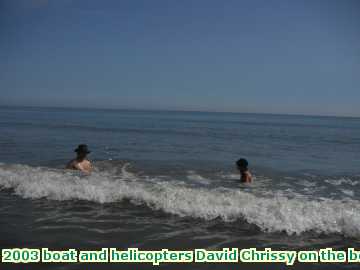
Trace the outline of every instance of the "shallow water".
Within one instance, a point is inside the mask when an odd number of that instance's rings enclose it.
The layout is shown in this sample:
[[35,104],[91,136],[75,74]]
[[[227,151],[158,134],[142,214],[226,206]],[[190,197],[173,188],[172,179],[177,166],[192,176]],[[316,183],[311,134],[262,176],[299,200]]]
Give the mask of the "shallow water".
[[[289,249],[296,250],[330,247],[336,249],[359,248],[360,230],[360,208],[359,203],[360,181],[360,118],[345,118],[242,114],[80,110],[32,108],[2,108],[0,110],[0,214],[1,246],[5,247],[94,248],[108,247],[154,249],[192,249],[197,248],[220,249],[224,247]],[[93,152],[90,156],[95,162],[95,171],[90,177],[62,169],[78,143],[88,143]],[[240,156],[248,157],[255,180],[251,185],[240,184],[233,163]],[[296,265],[300,268],[329,269],[329,265]],[[53,269],[77,269],[78,265],[52,265]],[[335,265],[336,269],[356,266]],[[197,265],[197,268],[206,268],[210,265]],[[164,265],[165,269],[175,265]]]

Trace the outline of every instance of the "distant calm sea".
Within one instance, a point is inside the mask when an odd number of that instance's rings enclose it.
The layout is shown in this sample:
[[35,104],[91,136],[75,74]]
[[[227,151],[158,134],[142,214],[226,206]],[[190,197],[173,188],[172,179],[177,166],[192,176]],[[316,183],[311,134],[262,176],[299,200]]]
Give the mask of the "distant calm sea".
[[[116,247],[120,249],[131,247],[154,250],[165,248],[179,250],[199,248],[218,249],[225,247],[305,250],[331,247],[335,249],[360,248],[360,118],[323,117],[227,113],[173,112],[40,108],[0,107],[0,247],[48,247],[54,249]],[[62,169],[67,161],[73,158],[76,146],[81,143],[87,143],[92,151],[89,158],[94,161],[95,171],[90,177]],[[241,184],[233,163],[240,157],[247,157],[251,170],[255,177],[254,183],[250,185]],[[170,265],[163,265],[160,269],[222,269],[234,267],[234,265]],[[358,265],[298,265],[292,269],[357,269]],[[89,265],[55,265],[29,266],[38,269],[86,269]],[[108,265],[99,269],[150,269],[149,265]],[[269,266],[263,265],[267,269],[284,269],[283,264]],[[261,266],[241,265],[242,269]]]

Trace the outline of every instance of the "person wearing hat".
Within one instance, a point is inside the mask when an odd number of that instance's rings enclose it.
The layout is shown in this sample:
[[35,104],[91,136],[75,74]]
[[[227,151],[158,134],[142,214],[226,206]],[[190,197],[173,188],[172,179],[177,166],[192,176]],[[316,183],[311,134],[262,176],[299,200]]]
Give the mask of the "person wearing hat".
[[236,162],[236,165],[240,173],[241,178],[240,179],[241,182],[244,183],[251,183],[252,181],[252,176],[248,168],[248,162],[246,159],[242,158]]
[[87,174],[90,174],[92,170],[91,162],[86,158],[87,156],[90,152],[86,144],[81,144],[73,151],[77,153],[77,154],[76,158],[72,160],[67,164],[66,168],[68,169],[79,170]]

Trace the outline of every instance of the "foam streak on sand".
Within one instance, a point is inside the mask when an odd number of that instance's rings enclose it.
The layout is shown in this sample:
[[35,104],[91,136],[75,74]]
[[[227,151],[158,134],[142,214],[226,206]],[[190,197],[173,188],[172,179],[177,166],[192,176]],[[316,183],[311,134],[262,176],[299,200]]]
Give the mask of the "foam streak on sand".
[[88,177],[83,177],[74,172],[21,165],[0,165],[0,188],[13,190],[16,195],[29,199],[42,198],[53,200],[86,200],[101,203],[108,203],[117,202],[127,199],[136,204],[144,204],[151,208],[184,217],[200,218],[206,220],[220,218],[225,222],[232,222],[243,219],[249,223],[257,225],[261,230],[269,232],[284,231],[289,234],[298,234],[308,231],[313,231],[319,233],[338,233],[348,236],[360,236],[360,209],[359,202],[355,200],[337,200],[327,199],[319,200],[299,197],[289,198],[276,193],[271,197],[264,197],[256,196],[250,191],[245,192],[237,189],[223,188],[210,188],[206,186],[195,187],[186,185],[186,183],[173,181],[168,182],[155,178],[149,180],[128,172],[124,166],[120,175],[100,172],[96,172]]

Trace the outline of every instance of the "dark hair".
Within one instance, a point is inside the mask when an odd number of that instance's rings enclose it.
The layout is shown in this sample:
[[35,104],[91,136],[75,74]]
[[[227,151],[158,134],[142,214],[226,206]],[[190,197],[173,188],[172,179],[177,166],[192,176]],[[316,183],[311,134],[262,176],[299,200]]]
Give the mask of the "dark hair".
[[239,167],[247,168],[248,166],[248,161],[246,159],[242,158],[240,159],[236,162],[236,165]]

